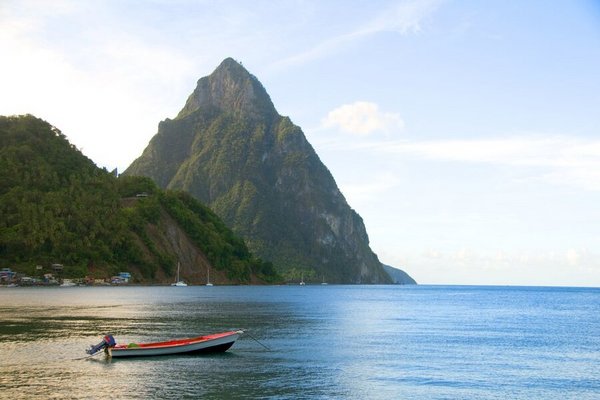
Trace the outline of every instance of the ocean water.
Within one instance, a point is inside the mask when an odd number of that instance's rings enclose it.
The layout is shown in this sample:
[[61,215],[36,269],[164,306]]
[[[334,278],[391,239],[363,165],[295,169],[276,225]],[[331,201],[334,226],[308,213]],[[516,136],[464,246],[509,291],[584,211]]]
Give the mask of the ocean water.
[[[600,288],[567,288],[445,286],[308,286],[166,287],[0,288],[0,398],[13,399],[51,398],[206,399],[600,399]],[[248,331],[228,352],[220,354],[106,360],[103,355],[85,359],[85,349],[106,333],[112,333],[118,342],[149,341],[192,336],[240,328]]]

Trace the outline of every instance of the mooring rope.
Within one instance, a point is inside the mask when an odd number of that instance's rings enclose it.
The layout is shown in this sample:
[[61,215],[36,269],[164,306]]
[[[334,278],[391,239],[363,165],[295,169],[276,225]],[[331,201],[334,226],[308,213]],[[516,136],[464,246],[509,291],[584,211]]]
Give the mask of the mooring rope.
[[246,335],[252,339],[266,349],[266,350],[271,351],[271,349],[269,347],[262,343],[248,332],[247,330],[244,330],[244,335]]

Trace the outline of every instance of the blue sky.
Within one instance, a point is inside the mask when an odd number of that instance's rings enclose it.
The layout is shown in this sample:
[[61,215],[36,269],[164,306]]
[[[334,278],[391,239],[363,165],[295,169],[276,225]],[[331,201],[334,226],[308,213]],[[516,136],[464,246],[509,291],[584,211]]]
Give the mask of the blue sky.
[[364,218],[373,248],[383,262],[403,268],[421,283],[600,286],[600,4],[590,0],[522,1],[131,1],[4,0],[0,5],[0,115],[31,113],[57,126],[81,150],[103,168],[124,170],[144,149],[162,119],[175,117],[198,79],[211,73],[226,56],[237,59],[264,84],[279,112],[299,125],[335,178],[350,205]]

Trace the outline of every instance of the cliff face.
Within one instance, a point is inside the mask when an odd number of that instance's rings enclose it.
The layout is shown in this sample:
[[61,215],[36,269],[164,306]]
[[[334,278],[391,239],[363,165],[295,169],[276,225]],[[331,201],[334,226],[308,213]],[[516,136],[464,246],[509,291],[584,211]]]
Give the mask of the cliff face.
[[[142,230],[133,231],[133,245],[139,249],[139,258],[148,263],[158,263],[157,254],[169,255],[173,260],[172,266],[166,271],[161,268],[157,268],[152,279],[141,280],[147,282],[166,284],[175,282],[176,263],[180,263],[180,278],[191,284],[203,284],[207,282],[208,274],[210,269],[212,276],[212,281],[222,284],[235,284],[240,282],[228,279],[227,275],[218,270],[212,265],[205,255],[181,228],[179,224],[163,209],[161,208],[157,218],[153,222],[144,224]],[[145,199],[129,198],[122,201],[123,208],[130,209],[137,207],[139,202]],[[130,270],[139,272],[138,277],[142,276],[140,269],[133,265],[129,265]]]
[[270,260],[283,271],[295,269],[311,273],[330,282],[351,283],[391,283],[390,278],[371,249],[362,219],[347,203],[327,168],[322,163],[300,128],[294,125],[289,118],[279,116],[261,83],[233,59],[226,59],[210,76],[201,78],[177,118],[160,122],[158,131],[140,157],[124,172],[128,175],[149,176],[163,188],[184,190],[208,205],[237,233],[244,237],[250,249],[266,260]]
[[[266,283],[254,274],[249,275],[246,281],[231,277],[226,271],[215,267],[196,243],[188,235],[177,221],[173,219],[165,209],[161,208],[157,219],[151,223],[145,224],[142,232],[138,231],[133,234],[135,246],[140,249],[140,258],[148,263],[159,263],[160,259],[156,261],[157,255],[166,255],[173,260],[167,271],[161,268],[157,268],[152,279],[140,279],[143,282],[166,284],[175,282],[176,265],[175,260],[180,264],[180,279],[185,280],[188,284],[199,285],[206,284],[210,273],[210,281],[217,284]],[[123,207],[132,207],[132,203],[140,200],[127,198],[129,205]],[[130,270],[140,272],[134,265],[129,265]]]

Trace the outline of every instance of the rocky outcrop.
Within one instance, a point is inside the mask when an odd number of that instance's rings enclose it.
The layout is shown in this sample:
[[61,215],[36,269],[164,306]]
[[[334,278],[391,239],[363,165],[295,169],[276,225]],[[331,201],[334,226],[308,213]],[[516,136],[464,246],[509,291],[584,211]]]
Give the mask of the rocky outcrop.
[[221,111],[233,112],[239,114],[248,114],[262,118],[269,116],[274,118],[277,114],[275,108],[262,84],[253,76],[248,73],[240,64],[231,58],[227,58],[221,64],[210,76],[199,80],[194,91],[188,98],[184,107],[176,117],[180,119],[197,111],[203,109],[215,108]]
[[126,170],[124,174],[148,176],[164,188],[184,190],[207,204],[237,233],[244,237],[250,249],[264,259],[272,261],[281,271],[294,270],[308,271],[333,283],[390,283],[391,279],[369,246],[369,239],[362,219],[347,203],[329,171],[322,163],[300,128],[289,119],[278,114],[262,84],[235,60],[227,58],[212,74],[199,80],[197,86],[176,118],[161,122],[157,133],[139,158]]
[[385,270],[390,276],[394,284],[409,285],[418,283],[403,270],[389,266],[384,264],[383,266]]

